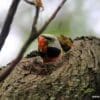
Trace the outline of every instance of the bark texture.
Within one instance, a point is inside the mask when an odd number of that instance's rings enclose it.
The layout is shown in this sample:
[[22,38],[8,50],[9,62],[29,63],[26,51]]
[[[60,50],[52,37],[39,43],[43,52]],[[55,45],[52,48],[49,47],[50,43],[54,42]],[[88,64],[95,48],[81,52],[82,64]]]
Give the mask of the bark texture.
[[[91,100],[97,98],[96,100],[99,100],[100,98],[100,39],[93,37],[82,37],[74,40],[74,42],[73,46],[69,51],[65,53],[63,58],[61,62],[60,59],[58,62],[46,64],[42,64],[41,62],[35,62],[36,58],[35,57],[27,58],[23,58],[13,71],[7,78],[4,82],[0,83],[0,100]],[[9,65],[0,70],[0,73],[8,67]]]

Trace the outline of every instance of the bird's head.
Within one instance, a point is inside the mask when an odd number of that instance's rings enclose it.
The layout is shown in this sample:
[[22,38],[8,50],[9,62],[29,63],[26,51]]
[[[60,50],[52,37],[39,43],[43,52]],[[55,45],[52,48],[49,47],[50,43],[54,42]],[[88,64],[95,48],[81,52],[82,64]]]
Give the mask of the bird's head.
[[43,53],[46,53],[49,46],[50,47],[55,47],[61,49],[60,43],[59,42],[55,36],[54,35],[46,34],[42,34],[44,35],[40,35],[38,39],[38,50]]
[[39,51],[43,53],[47,52],[48,42],[46,38],[44,36],[40,35],[38,39],[38,47]]
[[62,54],[62,49],[60,44],[56,37],[54,35],[46,34],[42,34],[44,35],[40,35],[38,38],[38,50],[40,54],[40,55],[43,59],[43,60],[45,63],[54,61],[54,62],[59,59]]

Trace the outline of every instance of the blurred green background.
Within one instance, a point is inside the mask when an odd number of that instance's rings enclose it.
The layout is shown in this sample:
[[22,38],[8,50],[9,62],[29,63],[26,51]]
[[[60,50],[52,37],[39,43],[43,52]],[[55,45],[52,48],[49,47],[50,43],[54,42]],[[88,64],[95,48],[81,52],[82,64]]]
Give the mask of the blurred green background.
[[[73,38],[81,36],[93,36],[100,37],[100,1],[98,0],[67,0],[66,4],[63,7],[57,15],[55,19],[52,21],[48,27],[44,32],[45,33],[47,33],[55,35],[63,34]],[[22,0],[17,10],[11,29],[10,33],[1,52],[0,53],[0,65],[4,65],[8,63],[17,56],[23,44],[24,44],[28,37],[30,33],[34,15],[35,8],[32,6],[31,6],[23,1]],[[44,8],[43,12],[41,9],[38,25],[37,28],[41,28],[41,27],[48,19],[52,14],[61,1],[62,0],[43,0]],[[7,12],[12,2],[12,0],[4,0],[0,1],[0,31],[2,28],[4,23],[5,17],[6,19]],[[32,50],[37,48],[36,46],[36,42],[29,47],[28,52],[29,52]]]

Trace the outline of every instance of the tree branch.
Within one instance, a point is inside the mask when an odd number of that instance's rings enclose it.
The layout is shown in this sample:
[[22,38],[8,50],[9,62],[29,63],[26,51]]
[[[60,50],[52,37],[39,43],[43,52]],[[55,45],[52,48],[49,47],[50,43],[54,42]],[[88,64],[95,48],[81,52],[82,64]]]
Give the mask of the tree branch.
[[36,7],[36,12],[33,23],[31,33],[28,39],[23,47],[20,52],[16,59],[12,62],[8,69],[0,75],[0,82],[4,80],[11,72],[14,68],[19,62],[22,58],[25,52],[31,43],[45,30],[49,24],[56,16],[58,12],[62,7],[67,0],[63,0],[57,8],[53,14],[50,18],[49,20],[48,18],[48,20],[40,30],[41,31],[37,31],[36,25],[38,20],[39,10],[40,9]]
[[0,35],[0,51],[2,49],[2,45],[3,46],[6,39],[9,33],[12,22],[17,9],[18,5],[20,1],[21,0],[13,0],[13,1],[10,8],[8,12],[8,14],[5,21],[3,28]]
[[[52,63],[44,64],[41,67],[41,63],[39,63],[37,64],[34,57],[28,58],[23,58],[13,71],[4,82],[1,82],[0,87],[0,100],[18,100],[19,97],[20,99],[21,100],[42,100],[41,97],[44,100],[100,100],[99,98],[93,98],[93,96],[98,97],[100,97],[100,39],[98,38],[93,37],[89,36],[90,37],[79,37],[74,40],[73,41],[73,45],[74,45],[68,52],[63,55],[63,61],[58,62],[54,62],[57,64]],[[1,68],[0,73],[8,67],[7,65],[5,68]],[[43,75],[43,73],[45,73],[48,75]],[[38,68],[43,67],[40,69]],[[30,72],[31,69],[31,74]]]
[[35,5],[32,1],[24,0],[25,2],[31,5]]
[[[25,44],[22,48],[16,59],[12,61],[13,62],[9,65],[8,69],[6,69],[2,74],[1,72],[0,78],[0,82],[4,80],[11,72],[18,63],[22,58],[24,54],[24,53],[27,49],[30,43],[31,44],[33,40],[34,39],[31,37],[35,37],[33,36],[33,32],[36,33],[37,33],[36,28],[34,26],[37,22],[38,21],[33,21],[32,30],[28,40],[27,40]],[[37,11],[39,9],[36,8],[36,13],[37,16],[38,14],[37,13],[40,13],[38,12]],[[37,20],[36,15],[35,17],[34,20]]]
[[35,26],[36,27],[38,21],[39,13],[40,8],[38,7],[36,7],[36,12],[33,24],[33,28]]
[[54,12],[49,19],[48,21],[47,19],[47,21],[38,32],[39,33],[41,34],[48,26],[50,23],[56,16],[59,11],[63,6],[67,0],[62,0],[61,4],[59,4],[59,5],[55,11]]

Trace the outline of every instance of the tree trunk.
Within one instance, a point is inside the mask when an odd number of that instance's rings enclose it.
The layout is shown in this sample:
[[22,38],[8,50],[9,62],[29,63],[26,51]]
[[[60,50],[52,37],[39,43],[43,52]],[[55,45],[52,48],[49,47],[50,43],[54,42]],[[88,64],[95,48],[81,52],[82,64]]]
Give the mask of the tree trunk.
[[[93,37],[82,37],[74,40],[73,46],[69,51],[65,53],[63,58],[62,61],[57,62],[48,64],[42,64],[38,62],[36,64],[35,59],[35,57],[27,58],[23,58],[21,61],[12,72],[6,79],[4,82],[0,83],[0,100],[91,100],[93,99],[100,100],[100,39]],[[7,67],[1,69],[0,72],[0,73],[6,69],[9,65],[5,66]]]

